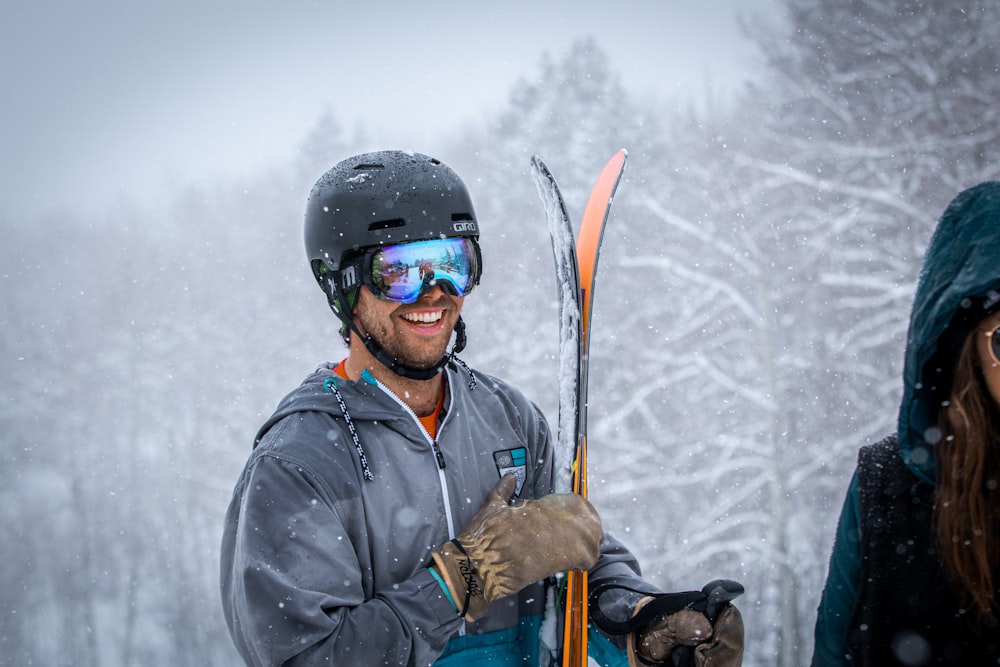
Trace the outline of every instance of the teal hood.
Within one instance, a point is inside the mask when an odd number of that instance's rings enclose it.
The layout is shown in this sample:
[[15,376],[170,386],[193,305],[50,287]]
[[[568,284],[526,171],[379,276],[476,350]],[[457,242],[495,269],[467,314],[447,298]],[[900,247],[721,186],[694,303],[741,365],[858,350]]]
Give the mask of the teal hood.
[[939,412],[948,395],[952,378],[951,371],[962,340],[984,315],[983,298],[1000,290],[1000,182],[985,182],[959,193],[945,210],[929,243],[917,287],[908,332],[904,364],[904,387],[898,422],[899,449],[903,459],[918,477],[931,484],[936,482],[936,459],[934,450],[939,439],[937,428]]

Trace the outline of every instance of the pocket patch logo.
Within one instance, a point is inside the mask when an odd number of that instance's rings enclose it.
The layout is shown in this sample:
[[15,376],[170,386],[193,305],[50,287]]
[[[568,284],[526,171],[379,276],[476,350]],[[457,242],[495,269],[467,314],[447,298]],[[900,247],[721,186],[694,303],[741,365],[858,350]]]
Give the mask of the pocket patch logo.
[[527,450],[523,447],[513,449],[497,451],[492,454],[500,477],[502,477],[506,474],[513,473],[517,479],[515,494],[520,495],[526,478],[526,462]]

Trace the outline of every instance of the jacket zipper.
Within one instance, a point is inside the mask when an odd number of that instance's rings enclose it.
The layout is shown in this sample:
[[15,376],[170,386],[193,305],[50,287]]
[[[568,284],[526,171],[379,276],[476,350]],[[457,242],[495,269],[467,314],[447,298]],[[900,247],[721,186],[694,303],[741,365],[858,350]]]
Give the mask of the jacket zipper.
[[436,438],[432,440],[432,448],[435,454],[439,470],[442,470],[446,467],[443,455],[438,445]]
[[[389,389],[376,380],[377,386],[381,389],[403,408],[412,418],[430,445],[435,458],[445,511],[449,539],[453,539],[456,535],[450,500],[450,493],[444,470],[446,466],[444,457],[437,442],[437,438],[430,435],[411,408],[407,405]],[[449,418],[454,397],[449,394],[449,405],[444,417],[437,429],[439,434]]]

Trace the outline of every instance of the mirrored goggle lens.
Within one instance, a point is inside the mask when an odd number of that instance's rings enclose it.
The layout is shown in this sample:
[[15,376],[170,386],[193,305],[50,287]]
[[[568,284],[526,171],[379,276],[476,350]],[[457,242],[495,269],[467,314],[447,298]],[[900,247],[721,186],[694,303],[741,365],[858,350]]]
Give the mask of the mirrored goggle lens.
[[458,296],[465,296],[473,289],[480,276],[479,257],[474,241],[464,238],[452,238],[415,242],[383,247],[373,253],[370,265],[370,285],[378,296],[386,300],[404,303],[414,303],[424,291],[437,285]]

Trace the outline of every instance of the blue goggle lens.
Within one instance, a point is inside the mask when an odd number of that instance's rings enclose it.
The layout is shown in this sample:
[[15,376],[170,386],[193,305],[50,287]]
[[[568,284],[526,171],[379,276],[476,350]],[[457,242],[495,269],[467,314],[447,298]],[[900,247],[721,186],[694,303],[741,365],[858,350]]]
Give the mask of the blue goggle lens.
[[457,296],[464,296],[471,292],[481,276],[480,257],[475,241],[467,238],[449,238],[407,243],[382,247],[372,252],[366,273],[367,283],[380,299],[402,303],[412,303],[418,300],[422,293],[436,285]]

